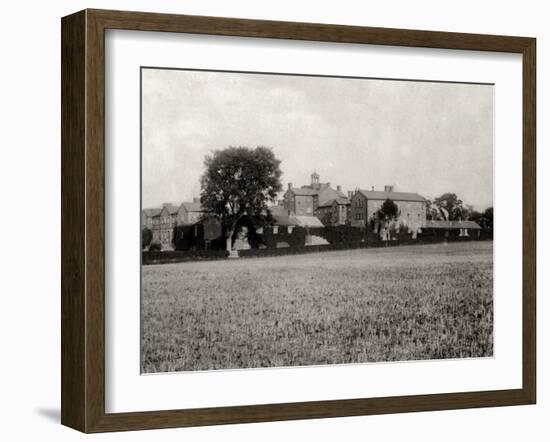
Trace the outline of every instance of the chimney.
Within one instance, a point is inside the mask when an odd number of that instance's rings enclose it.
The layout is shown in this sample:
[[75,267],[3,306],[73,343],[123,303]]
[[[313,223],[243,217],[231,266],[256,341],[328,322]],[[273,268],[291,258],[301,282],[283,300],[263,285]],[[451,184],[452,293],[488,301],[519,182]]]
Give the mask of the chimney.
[[288,184],[288,188],[289,190],[292,189],[293,185],[290,181]]
[[392,185],[385,185],[384,187],[384,191],[387,192],[393,192],[393,190],[394,186]]
[[193,197],[193,203],[200,203],[200,198],[198,197]]
[[337,190],[340,194],[342,191],[341,185],[337,185]]
[[348,194],[348,198],[351,199],[353,196],[354,192],[352,191],[348,191],[347,194]]
[[375,189],[375,187],[373,186],[371,186],[371,190],[374,191]]

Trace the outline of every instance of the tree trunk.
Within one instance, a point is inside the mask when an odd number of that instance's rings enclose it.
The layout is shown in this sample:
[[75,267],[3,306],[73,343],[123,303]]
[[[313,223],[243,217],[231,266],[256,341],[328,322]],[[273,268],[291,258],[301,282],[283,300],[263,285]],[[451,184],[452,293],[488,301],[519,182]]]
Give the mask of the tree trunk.
[[231,252],[232,248],[232,241],[233,231],[229,231],[226,240],[226,250],[227,252]]
[[240,217],[234,221],[229,230],[227,233],[226,244],[226,252],[227,250],[229,256],[234,258],[239,256],[237,251],[232,251],[232,238],[235,232]]

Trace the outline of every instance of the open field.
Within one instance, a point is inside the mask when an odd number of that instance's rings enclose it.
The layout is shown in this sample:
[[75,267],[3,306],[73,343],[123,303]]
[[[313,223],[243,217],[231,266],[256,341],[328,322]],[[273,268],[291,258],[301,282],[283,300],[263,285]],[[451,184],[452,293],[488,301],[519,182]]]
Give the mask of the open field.
[[146,373],[173,371],[350,363],[493,356],[493,242],[468,242],[378,249],[364,249],[267,258],[184,263],[146,266],[142,267],[142,371]]

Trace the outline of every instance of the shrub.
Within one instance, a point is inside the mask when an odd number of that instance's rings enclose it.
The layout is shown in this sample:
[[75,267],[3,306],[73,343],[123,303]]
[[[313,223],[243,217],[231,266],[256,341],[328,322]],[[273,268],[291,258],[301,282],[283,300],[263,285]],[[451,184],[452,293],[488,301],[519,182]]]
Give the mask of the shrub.
[[410,228],[402,222],[398,223],[400,224],[394,223],[390,228],[390,234],[392,239],[396,239],[402,241],[406,241],[412,239],[412,232]]
[[353,227],[349,225],[340,225],[334,226],[330,225],[323,228],[310,228],[310,234],[322,237],[331,244],[345,243],[360,242],[364,237],[364,229],[357,227]]
[[267,226],[263,228],[263,233],[261,236],[261,244],[263,244],[269,249],[273,249],[277,247],[277,243],[285,242],[289,244],[290,247],[302,247],[305,245],[306,233],[306,229],[299,226],[294,226],[291,233],[288,232],[288,226],[278,226],[276,235],[274,232],[274,226]]
[[154,241],[150,243],[149,247],[149,251],[161,251],[162,249],[162,245],[161,243],[157,241]]
[[[195,237],[195,226],[182,225],[174,227],[173,236],[174,249],[178,251],[184,251],[196,248],[198,238]],[[200,236],[202,240],[203,226],[199,224],[196,229],[200,229]]]
[[151,242],[153,237],[151,229],[144,227],[142,230],[142,248],[145,248],[149,246]]

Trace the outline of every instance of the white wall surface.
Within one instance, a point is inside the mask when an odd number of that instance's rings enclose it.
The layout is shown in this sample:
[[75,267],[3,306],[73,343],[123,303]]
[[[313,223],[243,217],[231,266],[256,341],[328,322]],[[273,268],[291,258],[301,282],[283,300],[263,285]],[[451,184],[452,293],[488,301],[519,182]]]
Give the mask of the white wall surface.
[[[527,0],[521,2],[464,0],[460,2],[394,0],[390,2],[368,1],[309,2],[296,0],[269,2],[234,0],[169,1],[53,0],[45,2],[22,0],[2,4],[0,91],[0,193],[1,197],[0,226],[2,248],[0,272],[2,308],[0,318],[0,439],[5,440],[49,440],[64,441],[83,440],[85,436],[59,425],[60,388],[60,17],[87,7],[267,19],[532,36],[538,38],[538,226],[549,224],[550,208],[545,194],[548,189],[550,165],[549,153],[542,147],[549,144],[550,128],[544,123],[550,120],[550,26],[546,2]],[[550,331],[549,321],[544,314],[550,304],[544,295],[550,290],[550,278],[542,271],[550,265],[548,229],[538,228],[538,281],[538,405],[532,406],[347,418],[124,433],[89,436],[96,440],[211,440],[238,441],[323,440],[453,441],[472,440],[549,440],[550,390],[548,381],[550,346],[548,342]]]

